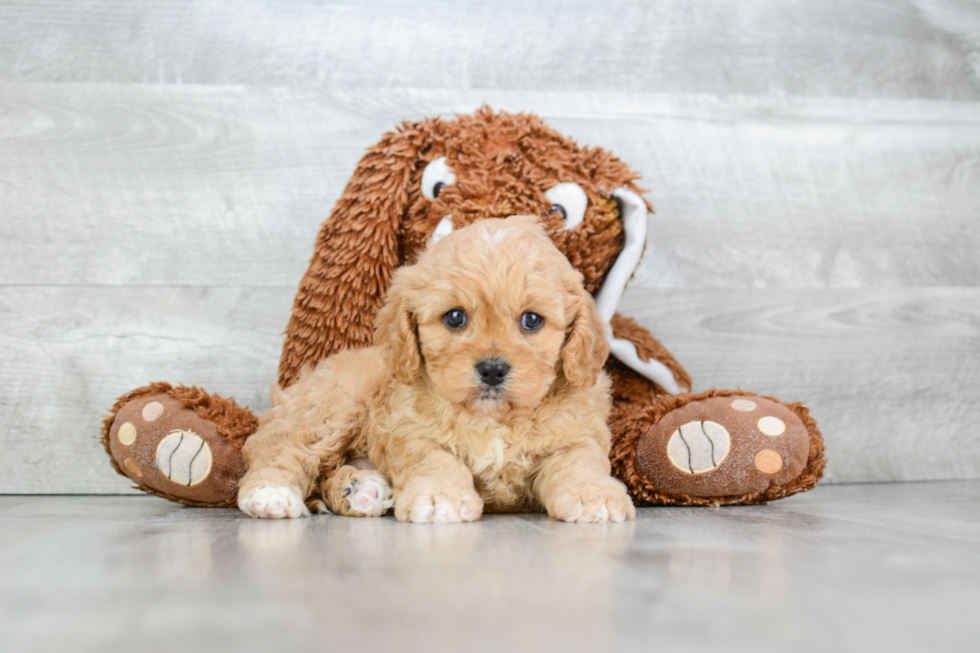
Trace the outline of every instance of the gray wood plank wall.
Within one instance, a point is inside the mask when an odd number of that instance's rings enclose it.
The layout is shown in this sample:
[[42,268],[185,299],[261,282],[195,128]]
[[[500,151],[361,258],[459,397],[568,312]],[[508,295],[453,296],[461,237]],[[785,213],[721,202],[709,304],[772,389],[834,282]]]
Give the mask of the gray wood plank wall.
[[980,3],[959,0],[867,1],[474,2],[193,2],[102,0],[79,2],[0,2],[0,492],[125,493],[128,484],[112,472],[96,439],[101,414],[127,389],[155,380],[196,384],[264,410],[293,294],[310,254],[315,234],[364,149],[401,119],[472,111],[484,102],[501,109],[536,112],[581,143],[606,146],[640,171],[655,207],[647,256],[621,307],[660,337],[690,369],[697,387],[739,387],[808,403],[821,423],[829,448],[828,481],[841,482],[978,478],[980,467]]

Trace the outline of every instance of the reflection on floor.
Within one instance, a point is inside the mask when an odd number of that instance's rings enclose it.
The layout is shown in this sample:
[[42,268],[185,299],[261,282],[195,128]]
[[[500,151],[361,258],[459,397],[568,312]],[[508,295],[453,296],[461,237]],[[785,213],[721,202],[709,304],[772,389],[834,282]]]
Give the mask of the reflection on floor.
[[278,522],[250,520],[235,510],[185,508],[151,497],[0,497],[0,648],[6,651],[187,651],[207,649],[286,650],[302,647],[445,651],[626,651],[683,650],[766,651],[977,650],[980,635],[980,482],[831,486],[766,506],[714,509],[644,508],[635,523],[615,525],[568,525],[537,515],[490,516],[475,524],[431,526],[397,524],[392,518],[360,519],[329,516]]

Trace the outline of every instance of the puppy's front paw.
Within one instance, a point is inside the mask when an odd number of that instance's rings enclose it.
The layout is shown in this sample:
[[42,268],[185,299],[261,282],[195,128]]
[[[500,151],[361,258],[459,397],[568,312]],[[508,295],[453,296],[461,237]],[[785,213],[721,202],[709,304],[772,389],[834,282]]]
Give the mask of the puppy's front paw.
[[238,501],[239,508],[251,517],[271,519],[294,518],[310,516],[310,513],[299,493],[295,489],[283,486],[272,485],[261,487],[248,491],[244,497],[240,497]]
[[621,522],[635,519],[635,508],[622,483],[610,477],[584,481],[579,485],[558,491],[546,507],[549,515],[556,519],[568,522]]
[[402,522],[425,523],[448,523],[469,522],[478,520],[482,514],[483,506],[483,499],[472,489],[449,487],[407,487],[395,500],[395,517]]

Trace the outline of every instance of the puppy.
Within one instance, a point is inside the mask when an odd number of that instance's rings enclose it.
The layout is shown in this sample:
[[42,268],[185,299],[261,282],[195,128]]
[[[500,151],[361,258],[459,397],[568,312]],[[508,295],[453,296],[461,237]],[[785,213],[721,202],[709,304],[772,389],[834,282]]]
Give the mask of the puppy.
[[349,515],[380,516],[392,505],[399,522],[456,522],[477,520],[483,512],[542,510],[563,521],[600,522],[634,519],[634,508],[623,485],[610,476],[608,415],[611,407],[610,382],[602,368],[609,351],[603,325],[581,276],[555,246],[533,216],[485,220],[455,231],[431,245],[416,264],[398,269],[376,323],[375,347],[341,352],[325,360],[284,391],[275,392],[274,405],[243,448],[248,470],[240,485],[238,504],[245,513],[258,517],[296,517],[308,514],[307,505]]

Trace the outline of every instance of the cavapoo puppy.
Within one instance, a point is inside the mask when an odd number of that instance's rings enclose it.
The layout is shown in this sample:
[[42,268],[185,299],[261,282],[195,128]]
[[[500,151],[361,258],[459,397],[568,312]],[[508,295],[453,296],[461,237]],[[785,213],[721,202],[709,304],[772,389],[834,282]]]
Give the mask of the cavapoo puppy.
[[430,245],[416,264],[398,269],[376,322],[375,347],[335,353],[286,389],[274,391],[273,405],[242,449],[249,469],[241,482],[237,505],[250,516],[268,518],[298,517],[309,514],[307,505],[356,516],[378,516],[392,506],[399,522],[457,522],[478,520],[482,513],[543,510],[556,519],[581,522],[633,520],[635,511],[624,485],[610,476],[610,382],[602,368],[609,352],[603,325],[582,279],[533,216],[484,220],[455,231]]

